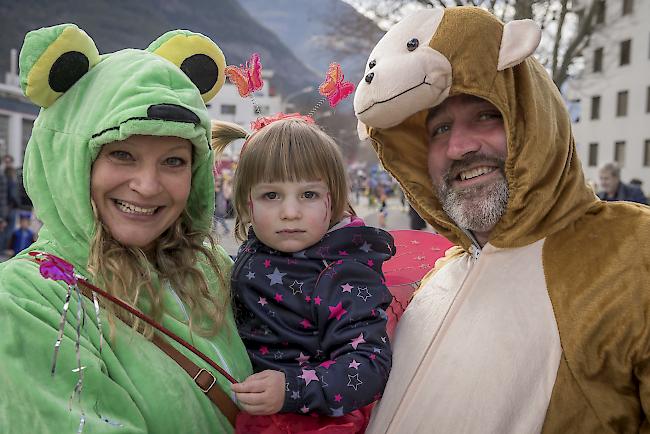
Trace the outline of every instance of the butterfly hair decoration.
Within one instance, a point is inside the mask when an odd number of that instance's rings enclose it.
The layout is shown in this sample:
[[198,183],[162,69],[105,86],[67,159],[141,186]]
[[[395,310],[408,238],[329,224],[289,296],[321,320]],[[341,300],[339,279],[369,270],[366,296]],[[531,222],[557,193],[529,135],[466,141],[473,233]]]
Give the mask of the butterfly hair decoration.
[[225,72],[226,76],[237,88],[240,96],[243,98],[250,96],[254,92],[262,89],[263,85],[262,73],[262,67],[259,54],[257,53],[253,53],[245,65],[236,66],[230,65],[225,68]]
[[319,87],[319,93],[327,98],[331,107],[335,107],[340,102],[354,92],[355,87],[353,83],[348,81],[344,81],[344,76],[340,64],[336,63],[331,63],[326,74],[326,79]]

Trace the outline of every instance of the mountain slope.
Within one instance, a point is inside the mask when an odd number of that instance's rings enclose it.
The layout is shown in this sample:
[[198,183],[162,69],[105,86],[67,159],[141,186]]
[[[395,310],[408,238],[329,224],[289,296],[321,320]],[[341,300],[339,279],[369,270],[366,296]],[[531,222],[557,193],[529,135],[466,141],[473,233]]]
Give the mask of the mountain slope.
[[259,52],[266,68],[283,71],[275,76],[274,83],[277,89],[286,94],[313,84],[320,79],[295,56],[274,33],[262,26],[235,0],[184,0],[140,0],[135,2],[123,0],[74,0],[62,2],[54,2],[42,0],[33,0],[29,2],[0,2],[0,27],[4,34],[0,41],[0,74],[9,69],[9,49],[20,48],[26,32],[33,29],[68,22],[76,23],[92,37],[101,53],[113,52],[125,48],[144,48],[151,42],[168,30],[185,28],[202,33],[212,38],[224,52],[228,64],[238,64],[244,62],[252,52]]

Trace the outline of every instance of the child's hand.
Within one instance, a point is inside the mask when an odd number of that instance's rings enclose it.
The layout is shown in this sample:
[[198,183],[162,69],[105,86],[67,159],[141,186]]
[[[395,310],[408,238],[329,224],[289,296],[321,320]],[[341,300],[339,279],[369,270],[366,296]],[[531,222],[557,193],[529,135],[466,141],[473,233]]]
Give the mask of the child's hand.
[[266,370],[249,376],[243,383],[233,384],[231,387],[243,409],[248,413],[254,415],[269,415],[277,413],[283,406],[285,394],[285,375],[282,371]]

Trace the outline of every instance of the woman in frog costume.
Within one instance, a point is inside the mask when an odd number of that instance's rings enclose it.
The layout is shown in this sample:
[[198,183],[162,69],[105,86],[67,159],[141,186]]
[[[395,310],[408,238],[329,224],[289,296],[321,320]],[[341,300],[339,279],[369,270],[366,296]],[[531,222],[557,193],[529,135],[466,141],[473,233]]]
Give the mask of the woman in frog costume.
[[[21,85],[27,97],[42,108],[26,150],[24,165],[25,185],[43,225],[37,243],[0,266],[0,381],[5,399],[0,400],[0,432],[75,433],[187,433],[232,432],[230,421],[202,390],[217,386],[230,395],[229,381],[185,347],[161,335],[103,297],[95,308],[92,296],[81,295],[80,282],[91,283],[141,311],[209,357],[238,382],[250,374],[251,367],[233,322],[226,280],[232,261],[209,237],[214,200],[209,118],[205,104],[223,86],[225,61],[219,48],[205,36],[187,31],[166,32],[145,50],[130,49],[100,56],[91,38],[76,26],[68,24],[28,32],[20,55]],[[157,346],[156,339],[165,341],[201,369],[196,381]]]

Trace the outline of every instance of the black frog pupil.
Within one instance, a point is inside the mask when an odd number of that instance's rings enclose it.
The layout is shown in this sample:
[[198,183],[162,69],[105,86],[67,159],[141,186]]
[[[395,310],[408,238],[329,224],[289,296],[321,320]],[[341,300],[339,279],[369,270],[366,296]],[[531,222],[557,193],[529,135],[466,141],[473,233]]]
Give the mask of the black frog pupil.
[[377,61],[373,60],[369,62],[369,68],[371,69],[375,67],[376,66],[376,62]]
[[413,38],[407,42],[407,47],[408,51],[412,51],[416,49],[419,45],[419,41],[417,38]]

